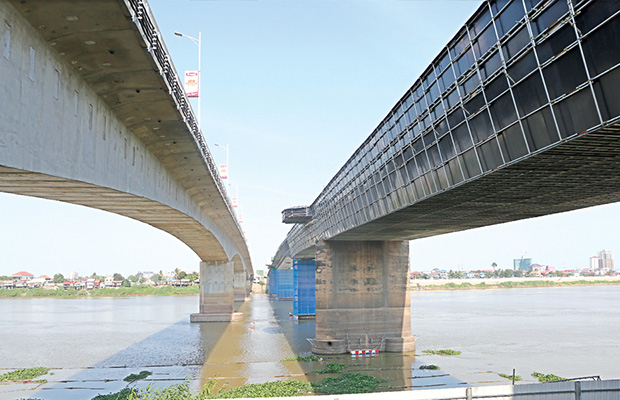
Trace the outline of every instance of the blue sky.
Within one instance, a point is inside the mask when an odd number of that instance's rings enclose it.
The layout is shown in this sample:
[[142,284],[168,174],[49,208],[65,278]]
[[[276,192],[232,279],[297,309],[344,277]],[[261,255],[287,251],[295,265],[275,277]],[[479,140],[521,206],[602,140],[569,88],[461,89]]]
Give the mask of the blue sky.
[[[280,210],[292,205],[309,204],[479,5],[480,1],[316,0],[221,0],[217,1],[149,0],[153,13],[178,72],[197,68],[197,48],[190,40],[173,35],[174,30],[196,37],[202,29],[202,130],[218,163],[225,163],[226,152],[212,144],[230,145],[230,180],[232,193],[237,193],[255,269],[263,269],[290,228],[280,223]],[[37,274],[76,271],[80,273],[132,273],[138,270],[197,269],[199,260],[185,245],[163,232],[129,219],[82,207],[0,194],[0,274],[25,269]],[[588,210],[507,224],[411,242],[412,269],[451,268],[485,268],[495,261],[502,267],[511,267],[513,259],[526,254],[539,263],[569,268],[588,265],[588,258],[600,249],[616,250],[620,218],[619,205],[609,205]]]

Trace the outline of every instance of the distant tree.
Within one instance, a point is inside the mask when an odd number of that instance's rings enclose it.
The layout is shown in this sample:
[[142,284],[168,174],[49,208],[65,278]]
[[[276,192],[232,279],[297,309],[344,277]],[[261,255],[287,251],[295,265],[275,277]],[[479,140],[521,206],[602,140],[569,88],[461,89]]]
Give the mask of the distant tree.
[[494,261],[491,265],[491,267],[495,270],[497,267],[497,265]]
[[514,272],[514,276],[517,277],[523,277],[524,273],[523,270],[515,270]]
[[500,277],[505,278],[513,277],[514,275],[514,271],[509,269],[504,269],[506,270],[500,270]]
[[139,283],[143,284],[146,283],[147,279],[146,281],[146,278],[142,277],[139,279]]
[[187,274],[186,278],[193,282],[199,278],[199,273],[197,272],[193,272],[188,274]]
[[58,284],[59,283],[63,283],[65,280],[65,276],[64,278],[63,274],[58,273],[56,274],[55,274],[53,278],[53,282]]
[[182,279],[179,276],[180,271],[181,272],[179,268],[175,268],[174,273],[175,273],[174,275],[174,279]]
[[129,275],[127,279],[132,282],[138,282],[138,278],[137,275]]
[[157,283],[162,280],[162,275],[157,273],[155,273],[151,278],[152,282]]
[[124,279],[123,281],[122,279],[122,286],[125,287],[131,287],[131,283],[128,279]]
[[0,276],[0,281],[10,280],[14,279],[12,277],[8,276]]
[[178,275],[178,279],[185,279],[187,277],[187,273],[184,271],[179,271]]
[[113,279],[116,281],[123,281],[124,279],[124,277],[119,273],[114,273],[113,275]]
[[448,274],[448,277],[451,279],[461,279],[463,274],[462,273],[461,271],[456,271],[450,270]]

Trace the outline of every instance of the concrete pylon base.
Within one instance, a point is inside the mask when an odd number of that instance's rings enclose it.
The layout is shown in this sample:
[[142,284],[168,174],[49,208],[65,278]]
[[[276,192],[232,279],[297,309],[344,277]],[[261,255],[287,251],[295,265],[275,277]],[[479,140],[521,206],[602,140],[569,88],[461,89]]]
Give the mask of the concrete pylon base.
[[199,312],[190,315],[190,321],[198,323],[205,322],[228,322],[239,321],[243,318],[241,313],[234,313],[233,262],[225,261],[212,261],[200,263],[200,305]]
[[326,340],[314,339],[312,343],[312,353],[324,355],[341,354],[347,353],[347,344],[345,340]]
[[207,314],[195,313],[190,315],[190,320],[192,323],[215,322],[237,322],[242,320],[243,313],[221,314]]
[[407,337],[385,338],[385,347],[384,352],[395,352],[399,353],[406,352],[415,352],[415,336],[411,336]]
[[352,350],[378,350],[382,352],[410,352],[415,350],[415,339],[411,334],[411,325],[409,279],[409,247],[407,241],[319,241],[317,245],[316,268],[316,340],[314,338],[312,352],[319,354],[342,354]]
[[394,352],[398,353],[415,351],[415,337],[411,336],[407,337],[402,337],[386,338],[381,342],[373,344],[361,344],[358,342],[352,343],[346,340],[336,339],[329,340],[323,339],[313,339],[312,352],[316,354],[327,355],[348,353],[351,350],[365,350],[376,349],[382,352]]
[[245,272],[241,271],[234,272],[233,284],[234,298],[234,302],[244,302],[246,297],[247,283]]

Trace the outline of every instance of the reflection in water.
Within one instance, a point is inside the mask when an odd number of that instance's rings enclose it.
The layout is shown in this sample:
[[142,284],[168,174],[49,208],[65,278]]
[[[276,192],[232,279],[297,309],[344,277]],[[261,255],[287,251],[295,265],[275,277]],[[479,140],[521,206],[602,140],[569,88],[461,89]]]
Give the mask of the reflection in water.
[[[349,355],[323,356],[320,362],[310,362],[282,361],[283,359],[300,354],[310,354],[311,344],[308,339],[315,337],[315,320],[297,320],[288,314],[292,308],[292,301],[278,301],[266,295],[253,295],[251,301],[245,303],[239,310],[245,315],[242,323],[228,324],[221,338],[209,349],[201,375],[201,383],[204,384],[215,376],[219,384],[228,387],[239,386],[248,383],[257,383],[286,379],[296,379],[306,381],[319,381],[330,375],[317,374],[311,372],[323,367],[329,362],[346,364],[346,372],[362,372],[388,381],[383,386],[394,388],[411,387],[411,367],[415,360],[414,354],[390,354],[386,353],[370,357],[353,357]],[[207,324],[203,324],[203,337],[211,337],[211,332],[207,328]],[[212,341],[203,339],[206,343]]]
[[[299,379],[303,379],[303,371],[297,363],[291,362],[282,363],[281,360],[294,354],[294,352],[278,324],[267,295],[254,295],[252,300],[244,303],[239,310],[244,315],[241,322],[227,324],[224,334],[214,343],[208,352],[201,374],[202,384],[214,377],[223,385],[230,387],[238,386],[248,383],[259,383],[277,379],[284,376],[293,376]],[[208,330],[208,324],[202,324],[203,335],[211,336]]]

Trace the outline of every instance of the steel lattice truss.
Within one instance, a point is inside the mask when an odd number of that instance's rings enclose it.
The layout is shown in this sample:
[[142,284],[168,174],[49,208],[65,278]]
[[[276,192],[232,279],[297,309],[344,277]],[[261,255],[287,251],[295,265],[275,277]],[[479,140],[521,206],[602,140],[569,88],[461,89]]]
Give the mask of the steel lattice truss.
[[620,200],[620,137],[617,125],[620,120],[620,1],[554,0],[498,0],[485,2],[474,14],[339,171],[310,207],[314,218],[309,223],[294,225],[277,256],[313,257],[313,245],[320,239],[347,240],[402,240],[418,238],[591,206]]

